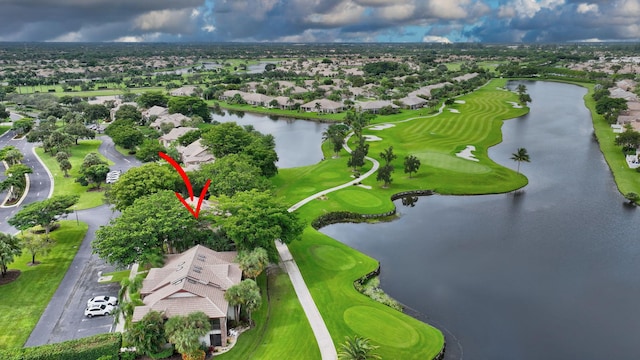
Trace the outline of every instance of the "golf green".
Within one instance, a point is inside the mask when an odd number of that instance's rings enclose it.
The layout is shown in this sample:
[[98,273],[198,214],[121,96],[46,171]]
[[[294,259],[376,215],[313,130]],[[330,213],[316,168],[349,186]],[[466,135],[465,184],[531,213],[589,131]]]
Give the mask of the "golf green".
[[348,253],[337,247],[326,245],[314,245],[309,248],[315,262],[321,267],[327,270],[336,271],[341,271],[353,268],[356,264],[355,259],[350,255]]
[[412,346],[418,342],[420,337],[418,333],[406,322],[399,319],[389,313],[370,306],[355,306],[347,309],[344,313],[344,319],[347,325],[355,332],[376,342],[387,346],[399,348],[407,348]]
[[435,152],[427,151],[414,154],[417,157],[426,165],[433,167],[446,170],[472,174],[482,174],[489,173],[492,171],[490,167],[474,161],[461,158],[454,155]]

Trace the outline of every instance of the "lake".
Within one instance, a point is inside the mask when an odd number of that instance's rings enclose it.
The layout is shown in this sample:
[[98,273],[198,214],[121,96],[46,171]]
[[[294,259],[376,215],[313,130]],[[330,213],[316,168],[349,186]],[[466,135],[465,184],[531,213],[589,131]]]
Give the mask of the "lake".
[[321,148],[322,134],[330,124],[309,121],[280,118],[273,118],[268,116],[248,113],[232,113],[225,111],[223,115],[212,113],[213,120],[221,122],[235,122],[241,126],[252,125],[257,130],[264,134],[273,134],[276,144],[276,151],[280,160],[276,163],[279,168],[291,168],[315,164],[322,160],[323,156]]
[[525,82],[533,101],[529,115],[504,122],[502,143],[490,149],[490,156],[497,162],[514,169],[518,165],[509,158],[520,147],[527,148],[532,162],[522,164],[520,170],[529,178],[529,184],[518,193],[478,196],[439,196],[421,197],[414,207],[403,207],[400,201],[395,202],[401,216],[393,222],[374,224],[334,224],[321,231],[379,260],[382,266],[381,285],[393,297],[421,313],[433,324],[447,333],[449,358],[484,359],[637,359],[640,352],[638,337],[640,333],[640,251],[638,210],[625,205],[594,138],[590,115],[582,100],[587,90],[573,85],[541,82]]

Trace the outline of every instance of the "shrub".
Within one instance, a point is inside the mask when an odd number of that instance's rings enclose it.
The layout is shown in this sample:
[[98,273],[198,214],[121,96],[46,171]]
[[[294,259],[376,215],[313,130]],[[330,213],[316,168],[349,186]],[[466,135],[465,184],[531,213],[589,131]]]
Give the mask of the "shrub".
[[110,359],[118,359],[119,350],[121,346],[122,339],[120,333],[107,333],[65,342],[21,349],[13,349],[0,352],[0,358],[4,360],[94,360],[99,359],[103,360]]

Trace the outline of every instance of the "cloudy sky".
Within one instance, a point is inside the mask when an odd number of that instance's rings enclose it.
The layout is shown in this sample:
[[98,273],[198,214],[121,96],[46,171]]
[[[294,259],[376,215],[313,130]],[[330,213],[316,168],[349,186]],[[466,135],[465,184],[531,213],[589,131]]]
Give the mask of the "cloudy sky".
[[623,40],[640,40],[640,0],[354,0],[0,0],[0,41],[147,41],[217,41],[300,42],[438,42],[545,42]]

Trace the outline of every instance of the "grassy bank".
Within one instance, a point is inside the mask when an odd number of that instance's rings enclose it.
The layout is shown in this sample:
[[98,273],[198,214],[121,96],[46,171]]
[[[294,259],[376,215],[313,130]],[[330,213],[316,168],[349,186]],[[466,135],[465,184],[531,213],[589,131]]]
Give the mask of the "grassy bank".
[[[90,152],[98,152],[98,148],[101,142],[100,140],[80,140],[77,146],[70,147],[71,155],[68,160],[72,163],[72,168],[69,172],[69,177],[64,177],[64,172],[60,170],[59,166],[54,156],[44,152],[42,148],[36,148],[36,152],[45,164],[53,176],[54,180],[54,188],[53,195],[80,195],[80,199],[76,207],[78,210],[95,207],[104,204],[104,191],[87,191],[88,187],[81,185],[74,180],[79,176],[79,171],[84,158]],[[101,155],[104,160],[108,160]],[[113,163],[109,162],[110,166]]]
[[0,348],[22,347],[37,323],[56,290],[73,259],[88,229],[87,224],[81,222],[78,227],[75,221],[61,221],[59,229],[50,233],[56,244],[46,256],[37,256],[36,261],[41,263],[35,266],[27,265],[31,260],[31,255],[26,251],[10,265],[8,269],[17,269],[22,272],[16,281],[0,286],[0,323],[4,324],[4,329],[0,334]]
[[585,97],[585,104],[591,113],[592,117],[595,134],[599,142],[599,146],[610,169],[614,177],[618,189],[623,195],[630,192],[634,192],[640,195],[640,174],[634,169],[629,168],[622,151],[622,147],[615,144],[615,138],[617,134],[613,133],[611,126],[604,119],[602,115],[597,114],[595,107],[595,101],[592,97],[594,85],[590,84],[580,84],[589,90]]

